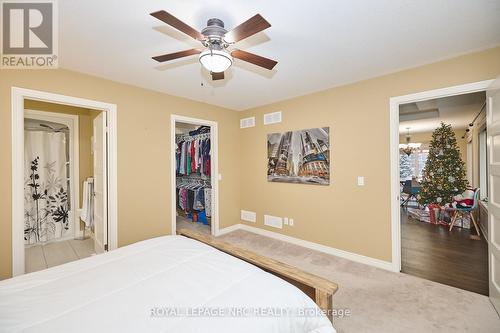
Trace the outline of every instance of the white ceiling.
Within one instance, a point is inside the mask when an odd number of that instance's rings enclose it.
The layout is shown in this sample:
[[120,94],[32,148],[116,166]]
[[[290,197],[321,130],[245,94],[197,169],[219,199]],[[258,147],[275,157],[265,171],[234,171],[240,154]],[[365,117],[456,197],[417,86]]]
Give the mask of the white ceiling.
[[400,106],[400,119],[406,116],[408,121],[400,121],[399,130],[399,134],[406,134],[409,127],[411,133],[433,132],[442,122],[449,124],[455,129],[464,129],[468,127],[468,124],[472,122],[474,118],[479,112],[485,101],[486,96],[485,92],[479,92],[430,100],[414,103],[405,104]]
[[[432,62],[500,44],[500,0],[377,0],[311,0],[307,1],[263,0],[178,0],[174,1],[92,0],[59,0],[60,63],[61,67],[237,110],[241,110],[300,95]],[[208,18],[215,17],[222,19],[229,30],[259,12],[273,27],[236,44],[236,47],[279,61],[272,72],[238,60],[226,73],[226,80],[212,82],[194,56],[160,65],[152,60],[151,56],[198,47],[198,42],[155,19],[148,14],[162,8],[200,31],[204,27]]]

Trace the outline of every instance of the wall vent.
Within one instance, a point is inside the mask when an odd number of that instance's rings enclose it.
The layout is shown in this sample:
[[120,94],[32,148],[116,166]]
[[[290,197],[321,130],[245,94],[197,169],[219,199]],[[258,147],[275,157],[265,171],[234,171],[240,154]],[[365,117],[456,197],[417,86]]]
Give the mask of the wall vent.
[[264,223],[265,225],[273,227],[282,229],[283,225],[283,221],[281,217],[279,217],[268,215],[264,215]]
[[251,211],[241,210],[241,220],[255,223],[256,221],[256,213]]
[[255,117],[248,117],[250,118],[246,118],[240,119],[240,128],[246,128],[255,127]]
[[283,112],[280,111],[276,112],[264,114],[264,125],[274,124],[277,123],[281,123],[282,119],[282,113]]

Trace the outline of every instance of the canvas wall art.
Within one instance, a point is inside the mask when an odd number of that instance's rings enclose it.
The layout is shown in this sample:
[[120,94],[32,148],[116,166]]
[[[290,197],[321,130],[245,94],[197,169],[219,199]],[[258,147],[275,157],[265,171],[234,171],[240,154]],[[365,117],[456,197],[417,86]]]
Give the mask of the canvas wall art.
[[268,134],[267,143],[268,147],[268,169],[267,173],[268,181],[273,182],[281,182],[306,184],[329,185],[330,179],[330,150],[329,127],[317,128]]

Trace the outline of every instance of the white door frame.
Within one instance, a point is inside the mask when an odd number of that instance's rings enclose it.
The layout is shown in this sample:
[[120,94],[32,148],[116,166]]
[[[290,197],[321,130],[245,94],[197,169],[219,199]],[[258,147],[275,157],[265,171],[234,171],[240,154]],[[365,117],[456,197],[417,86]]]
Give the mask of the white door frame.
[[65,125],[69,128],[69,152],[70,174],[69,176],[71,181],[70,190],[70,197],[71,217],[73,225],[73,237],[82,237],[84,232],[80,230],[79,207],[80,200],[79,181],[79,120],[78,115],[67,114],[43,111],[37,110],[25,109],[24,118],[28,118],[33,119],[49,121],[59,123]]
[[396,272],[401,272],[401,241],[400,218],[400,199],[399,166],[399,108],[400,104],[414,103],[431,99],[440,98],[470,93],[482,91],[486,91],[494,80],[487,80],[477,82],[454,86],[395,97],[391,97],[389,102],[390,112],[390,157],[391,165],[390,169],[391,175],[391,231],[392,253],[392,270]]
[[109,246],[110,250],[118,248],[117,203],[117,106],[113,104],[75,97],[16,87],[12,87],[11,91],[12,161],[12,272],[13,276],[24,274],[25,269],[24,232],[24,120],[24,100],[28,99],[99,110],[107,112],[108,126],[108,210]]
[[172,234],[176,235],[176,145],[175,134],[176,123],[179,122],[202,126],[210,126],[211,148],[211,176],[212,198],[212,209],[211,234],[215,236],[219,235],[219,192],[218,183],[219,179],[218,162],[218,122],[194,118],[171,114],[171,119],[171,198],[171,226]]

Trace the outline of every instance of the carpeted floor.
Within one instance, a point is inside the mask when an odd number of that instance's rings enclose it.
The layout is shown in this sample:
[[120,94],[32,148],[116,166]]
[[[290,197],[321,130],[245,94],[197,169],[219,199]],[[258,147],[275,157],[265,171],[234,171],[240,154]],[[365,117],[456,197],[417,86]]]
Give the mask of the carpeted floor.
[[176,226],[177,230],[184,229],[188,229],[201,233],[206,234],[210,234],[211,230],[210,231],[210,226],[197,222],[192,222],[191,220],[181,216],[177,216],[176,219]]
[[220,239],[297,267],[335,282],[339,284],[339,290],[333,297],[334,309],[350,309],[352,314],[348,317],[334,319],[334,325],[338,332],[419,332],[500,332],[500,319],[486,296],[448,286],[401,273],[395,273],[354,262],[242,230],[238,230],[219,237]]

